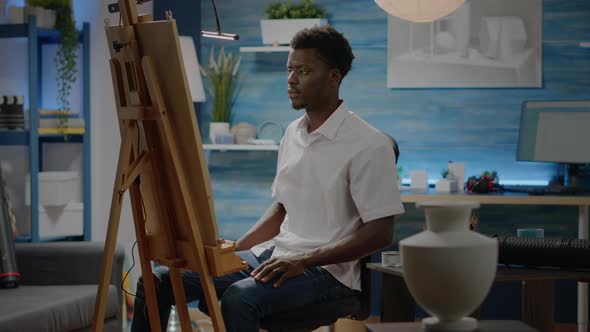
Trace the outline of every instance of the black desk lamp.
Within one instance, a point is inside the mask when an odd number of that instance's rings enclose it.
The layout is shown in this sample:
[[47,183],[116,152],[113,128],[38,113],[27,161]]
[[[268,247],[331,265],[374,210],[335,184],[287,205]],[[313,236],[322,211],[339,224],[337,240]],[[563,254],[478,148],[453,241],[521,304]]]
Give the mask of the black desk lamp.
[[[240,35],[227,33],[222,33],[221,30],[219,18],[214,0],[212,0],[212,3],[214,11],[216,22],[217,30],[216,32],[206,31],[201,31],[201,36],[209,38],[214,38],[228,40],[238,40]],[[112,13],[120,12],[118,3],[108,4],[108,12]],[[152,0],[136,0],[136,4],[141,4]]]
[[216,1],[212,0],[212,3],[214,11],[216,22],[217,30],[216,32],[206,31],[202,31],[201,33],[203,37],[220,39],[229,40],[238,40],[240,36],[236,34],[224,33],[221,32],[220,23],[216,7],[215,2]]

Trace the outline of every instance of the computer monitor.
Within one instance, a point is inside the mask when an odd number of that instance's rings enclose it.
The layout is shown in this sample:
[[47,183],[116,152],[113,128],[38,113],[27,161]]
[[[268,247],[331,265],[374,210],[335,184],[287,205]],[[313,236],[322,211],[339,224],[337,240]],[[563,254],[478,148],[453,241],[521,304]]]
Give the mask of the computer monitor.
[[578,165],[590,163],[590,100],[588,101],[527,101],[523,103],[521,115],[517,156],[518,161],[548,162],[563,163],[568,165],[569,186],[576,186],[575,171]]

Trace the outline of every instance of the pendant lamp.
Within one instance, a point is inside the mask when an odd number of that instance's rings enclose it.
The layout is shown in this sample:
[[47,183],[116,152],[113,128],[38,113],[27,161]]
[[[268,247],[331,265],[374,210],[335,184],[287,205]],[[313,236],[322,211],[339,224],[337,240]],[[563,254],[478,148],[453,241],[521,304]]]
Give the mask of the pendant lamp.
[[465,2],[465,0],[375,0],[376,3],[385,11],[391,15],[413,22],[430,22],[446,16],[452,12]]

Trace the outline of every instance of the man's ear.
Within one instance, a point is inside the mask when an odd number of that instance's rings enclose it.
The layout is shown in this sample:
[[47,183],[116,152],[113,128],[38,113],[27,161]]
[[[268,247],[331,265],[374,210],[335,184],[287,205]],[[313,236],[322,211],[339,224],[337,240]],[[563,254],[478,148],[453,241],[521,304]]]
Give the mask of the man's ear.
[[334,85],[334,86],[338,86],[342,78],[342,76],[339,70],[337,69],[331,69],[329,75],[329,79],[330,83]]

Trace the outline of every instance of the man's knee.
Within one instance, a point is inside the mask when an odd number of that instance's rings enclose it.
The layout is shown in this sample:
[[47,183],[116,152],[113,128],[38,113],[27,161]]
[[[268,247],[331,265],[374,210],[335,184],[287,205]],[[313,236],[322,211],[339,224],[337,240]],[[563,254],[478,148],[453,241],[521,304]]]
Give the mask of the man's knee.
[[257,301],[258,297],[256,296],[255,285],[256,281],[252,279],[244,279],[233,284],[226,289],[221,299],[221,309],[223,314],[230,314],[233,312],[248,309],[255,309],[257,306]]

